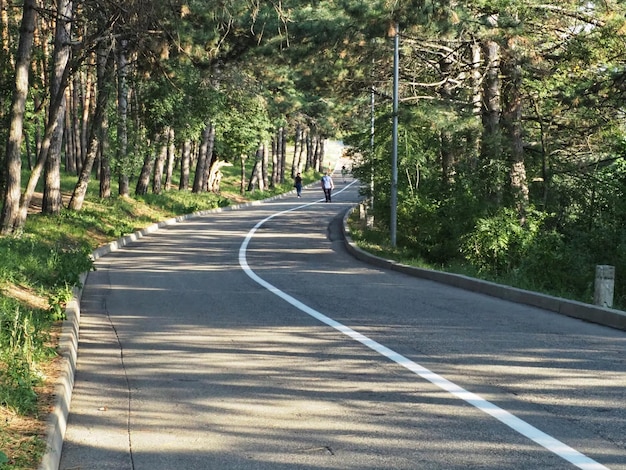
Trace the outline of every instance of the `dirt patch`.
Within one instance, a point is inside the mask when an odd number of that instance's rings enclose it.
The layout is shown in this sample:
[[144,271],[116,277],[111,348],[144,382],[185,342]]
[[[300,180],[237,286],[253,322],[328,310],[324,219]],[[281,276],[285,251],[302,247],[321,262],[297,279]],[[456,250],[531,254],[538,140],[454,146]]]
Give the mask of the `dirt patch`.
[[[41,213],[43,206],[43,193],[39,192],[35,192],[32,197],[30,203],[28,213],[33,214]],[[72,194],[67,192],[61,194],[62,200],[62,204],[64,207],[68,207]]]
[[2,287],[1,291],[8,297],[14,298],[34,309],[48,309],[48,302],[32,290],[15,284],[9,284]]

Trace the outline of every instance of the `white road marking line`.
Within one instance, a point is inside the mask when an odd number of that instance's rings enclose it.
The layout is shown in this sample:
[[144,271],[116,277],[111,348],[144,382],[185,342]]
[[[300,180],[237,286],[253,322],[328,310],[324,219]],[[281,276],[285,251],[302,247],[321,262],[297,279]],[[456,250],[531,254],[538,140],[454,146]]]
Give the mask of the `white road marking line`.
[[470,392],[400,354],[315,310],[282,291],[260,277],[249,267],[246,256],[247,248],[256,231],[268,221],[276,217],[320,202],[321,200],[315,202],[298,206],[290,209],[278,212],[258,222],[248,233],[239,249],[239,264],[247,275],[253,280],[268,290],[303,312],[366,346],[374,351],[407,369],[428,381],[498,420],[520,434],[526,437],[577,467],[584,470],[610,470],[605,466],[599,463],[494,404],[475,394]]

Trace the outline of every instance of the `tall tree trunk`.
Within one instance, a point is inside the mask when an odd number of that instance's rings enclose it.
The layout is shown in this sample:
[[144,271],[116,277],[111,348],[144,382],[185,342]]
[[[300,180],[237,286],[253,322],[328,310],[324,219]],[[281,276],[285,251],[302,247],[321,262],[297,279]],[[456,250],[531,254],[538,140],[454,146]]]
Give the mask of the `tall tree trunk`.
[[312,168],[313,163],[311,157],[310,151],[311,147],[310,138],[310,133],[308,130],[304,132],[303,139],[303,150],[305,153],[305,171],[307,171]]
[[269,158],[267,148],[267,143],[262,144],[264,147],[261,164],[261,177],[263,184],[263,189],[269,189],[268,170],[268,164]]
[[278,167],[277,144],[278,140],[276,136],[274,136],[271,141],[271,147],[272,169],[270,183],[270,188],[275,188],[278,181],[277,173]]
[[480,128],[482,111],[483,95],[482,51],[479,43],[473,43],[471,47],[471,77],[472,89],[472,113],[474,117],[475,127],[471,126],[467,136],[469,159],[469,167],[474,169],[478,166],[481,144],[481,134],[475,130]]
[[287,146],[287,131],[284,127],[280,129],[282,134],[281,141],[281,149],[280,156],[281,154],[280,175],[280,182],[281,184],[285,182],[285,175],[287,156],[286,148]]
[[[110,141],[108,132],[104,131],[102,135],[99,156],[100,166],[99,171],[100,177],[99,198],[109,198],[111,195],[111,172],[109,154],[109,145]],[[109,126],[108,113],[104,114],[102,127],[105,131]]]
[[299,148],[297,162],[297,171],[302,172],[304,167],[306,167],[305,154],[306,156],[305,149],[306,151],[305,138],[305,130],[301,128],[299,138]]
[[[87,157],[86,155],[89,150],[88,145],[90,121],[90,115],[95,114],[94,107],[94,98],[96,95],[95,84],[97,77],[94,81],[93,73],[87,72],[78,84],[83,96],[78,99],[82,101],[82,115],[80,120],[76,120],[77,135],[79,138],[77,141],[77,170],[80,172]],[[96,56],[96,64],[98,59]]]
[[[7,7],[5,0],[0,0],[0,30],[2,46],[0,57],[0,70],[7,70],[14,69],[14,63],[10,45],[10,25]],[[6,148],[0,151],[0,200],[4,200],[6,193],[6,162],[4,152]],[[7,97],[0,95],[0,122],[4,123],[7,122],[7,111],[9,106]],[[0,129],[0,141],[4,142],[6,137],[5,133],[6,129]]]
[[186,191],[189,185],[190,168],[191,154],[191,143],[189,140],[185,140],[182,145],[181,156],[181,160],[179,190]]
[[296,127],[294,139],[294,152],[292,162],[291,175],[292,180],[300,170],[299,152],[299,148],[301,145],[301,137],[302,131],[301,126],[297,123]]
[[0,27],[2,48],[3,56],[7,61],[6,65],[12,65],[10,46],[10,27],[8,11],[7,6],[7,2],[4,0],[0,0]]
[[204,191],[206,184],[205,175],[208,167],[207,156],[208,143],[212,129],[212,123],[207,123],[203,131],[201,143],[198,153],[198,158],[197,160],[192,191],[194,193],[200,193]]
[[[44,137],[40,145],[37,161],[31,173],[24,193],[22,196],[20,206],[20,214],[15,223],[17,228],[21,228],[26,220],[29,206],[36,189],[36,187],[48,157],[53,137],[59,124],[58,113],[63,112],[62,105],[66,95],[62,92],[53,95],[50,105],[49,118],[45,131]],[[66,66],[62,79],[61,89],[67,83],[69,72],[69,66]]]
[[525,224],[526,213],[529,203],[529,191],[526,174],[522,133],[522,111],[521,78],[521,68],[516,56],[515,44],[509,43],[502,66],[502,71],[505,78],[505,85],[503,89],[503,101],[504,105],[503,116],[503,125],[507,132],[510,149],[510,179],[511,191],[521,224]]
[[166,161],[168,153],[168,131],[167,129],[163,131],[161,136],[159,140],[160,149],[155,163],[154,169],[153,182],[152,189],[154,194],[161,194],[163,187],[163,182],[164,168]]
[[265,190],[264,184],[262,170],[263,161],[265,152],[265,147],[263,143],[259,141],[259,145],[256,152],[255,157],[255,161],[254,166],[252,170],[250,179],[247,190],[252,191],[257,188],[261,191]]
[[127,52],[128,40],[120,40],[118,45],[116,57],[117,61],[117,80],[118,84],[117,105],[117,115],[118,119],[117,130],[118,147],[117,160],[118,193],[122,196],[129,196],[129,177],[130,165],[128,161],[128,88],[127,83],[128,67]]
[[[456,162],[454,156],[453,141],[453,133],[450,127],[447,126],[439,131],[439,145],[442,173],[442,177],[444,184],[448,186],[454,183],[456,171]],[[444,57],[439,61],[439,65],[441,73],[446,80],[441,88],[441,96],[446,102],[450,103],[454,96],[450,80],[453,62],[449,57]]]
[[67,169],[72,174],[78,175],[82,166],[82,162],[83,156],[81,147],[82,143],[82,126],[83,114],[82,107],[88,107],[88,93],[85,87],[87,86],[85,76],[92,72],[84,71],[79,71],[74,75],[70,89],[70,102],[69,106],[70,112],[66,113],[67,117],[67,126],[72,138],[67,140],[69,146]]
[[146,153],[141,171],[136,185],[135,194],[138,195],[143,195],[147,194],[150,182],[150,176],[153,171],[155,159],[151,146],[149,146]]
[[484,49],[486,64],[486,71],[483,83],[483,96],[484,106],[482,116],[483,128],[481,156],[483,172],[481,179],[486,186],[484,189],[488,197],[496,202],[500,202],[503,186],[499,167],[502,151],[500,120],[501,116],[501,91],[500,68],[500,47],[494,40],[489,40],[484,43]]
[[78,116],[77,109],[78,104],[76,99],[76,95],[74,91],[74,85],[77,79],[74,79],[68,88],[66,100],[68,104],[69,112],[65,113],[65,147],[65,172],[72,174],[77,174],[77,140],[78,138],[74,124],[76,120],[73,116]]
[[276,183],[279,184],[283,182],[284,170],[283,166],[285,161],[283,152],[285,147],[283,143],[284,135],[284,128],[280,127],[277,132],[276,139],[276,153],[277,157],[276,164],[277,164],[276,171]]
[[169,126],[168,130],[167,147],[167,161],[165,177],[165,187],[166,191],[172,189],[172,180],[176,157],[175,146],[174,147],[175,139],[175,132],[173,128]]
[[210,191],[212,190],[209,183],[210,175],[213,170],[213,166],[216,161],[214,154],[214,150],[216,131],[215,126],[211,124],[209,130],[209,134],[207,138],[205,150],[205,168],[203,178],[203,191]]
[[49,122],[53,119],[57,121],[52,137],[45,165],[44,190],[43,194],[42,213],[56,215],[60,213],[62,202],[60,179],[61,158],[63,139],[66,104],[66,86],[67,80],[64,79],[71,52],[71,22],[73,18],[73,0],[59,0],[58,5],[56,21],[53,70],[50,82],[50,96],[62,95],[61,103],[57,111],[50,107]]
[[109,101],[111,88],[110,84],[110,80],[113,70],[113,63],[110,43],[104,41],[98,46],[97,61],[97,90],[96,103],[92,125],[90,131],[88,151],[77,183],[75,187],[69,203],[69,208],[76,211],[81,210],[87,191],[92,169],[100,148],[100,144],[106,130],[103,126],[105,122],[105,115]]
[[320,157],[319,141],[319,137],[316,133],[312,138],[312,149],[313,155],[314,167],[318,172],[324,172],[323,163]]
[[36,14],[37,0],[24,0],[23,13],[20,31],[20,36],[16,58],[15,86],[13,94],[8,136],[5,155],[6,161],[5,175],[6,188],[3,207],[0,217],[0,234],[12,234],[16,229],[15,224],[19,217],[21,188],[21,147],[23,136],[24,115],[29,86],[29,73],[37,12]]
[[242,154],[240,157],[240,194],[245,194],[246,178],[246,171],[245,167],[246,163],[246,155]]
[[[31,201],[42,173],[48,163],[52,146],[56,145],[57,156],[53,156],[53,162],[48,170],[51,174],[46,176],[47,181],[44,186],[44,201],[50,214],[59,214],[61,206],[60,177],[60,160],[66,98],[66,90],[70,72],[69,59],[69,51],[63,51],[68,42],[67,29],[71,26],[63,23],[66,19],[59,19],[59,29],[66,29],[60,33],[60,37],[55,40],[55,57],[54,70],[51,76],[50,100],[44,134],[39,146],[37,160],[32,170],[25,190],[21,198],[19,216],[15,222],[15,229],[21,229],[26,221]],[[60,56],[60,64],[55,62]],[[47,202],[45,196],[49,197]],[[61,53],[57,57],[57,52]]]

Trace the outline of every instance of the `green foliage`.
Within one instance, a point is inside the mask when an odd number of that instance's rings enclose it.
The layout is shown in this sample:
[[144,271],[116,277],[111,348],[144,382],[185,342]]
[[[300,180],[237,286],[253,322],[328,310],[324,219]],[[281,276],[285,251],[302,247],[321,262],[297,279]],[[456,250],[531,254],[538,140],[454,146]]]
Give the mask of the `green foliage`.
[[529,210],[525,224],[521,225],[518,213],[512,209],[502,208],[492,216],[478,219],[474,230],[463,237],[463,243],[460,250],[468,260],[481,271],[493,274],[501,274],[509,271],[525,257],[529,247],[534,243],[541,224],[542,214]]
[[225,107],[219,117],[218,124],[219,139],[216,144],[218,152],[226,156],[228,161],[232,161],[241,157],[252,155],[256,150],[259,142],[267,140],[271,126],[266,103],[263,97],[234,92],[226,100]]
[[92,264],[89,247],[85,245],[77,246],[69,246],[61,240],[57,245],[31,236],[26,236],[22,238],[0,238],[0,250],[3,254],[3,262],[0,268],[0,279],[17,283],[50,286],[54,288],[66,286],[66,284],[78,285],[80,274],[91,269]]
[[[427,262],[445,269],[460,269],[488,279],[589,302],[596,264],[615,264],[618,274],[626,271],[624,226],[626,222],[626,178],[624,168],[626,124],[623,109],[624,57],[624,4],[614,1],[581,8],[579,2],[538,2],[474,0],[449,6],[445,1],[415,5],[413,21],[401,23],[401,94],[398,179],[398,249],[418,253]],[[378,233],[389,233],[391,184],[389,94],[389,62],[383,58],[391,52],[388,43],[372,61],[371,81],[377,93],[374,148],[370,148],[369,109],[365,100],[352,129],[362,128],[346,139],[360,159],[354,173],[364,182],[373,181],[373,193],[366,187],[365,194],[373,197]],[[474,59],[470,51],[473,43],[481,45],[478,68],[486,79],[484,59],[488,40],[498,46],[501,62],[498,87],[500,119],[494,122],[484,108],[486,95],[480,95],[466,68]],[[521,176],[527,180],[529,201],[521,201],[512,177]],[[626,284],[617,282],[615,304],[626,308]],[[509,121],[514,112],[506,107],[520,99],[519,122]],[[483,100],[482,116],[474,113],[477,97]],[[433,40],[433,47],[424,46],[423,36]],[[450,39],[460,47],[448,51]],[[441,50],[448,50],[445,61],[441,61]],[[514,169],[513,159],[523,159]]]
[[511,282],[521,287],[531,290],[548,293],[590,303],[593,299],[592,287],[595,269],[592,258],[568,245],[562,234],[553,230],[540,232],[532,244],[528,246],[524,258],[520,260],[518,267],[509,273]]
[[21,414],[33,413],[37,406],[37,396],[34,390],[35,386],[41,383],[43,377],[36,367],[39,360],[49,357],[50,351],[45,346],[45,342],[48,338],[46,325],[49,321],[45,313],[16,308],[14,311],[0,311],[0,358],[5,365],[4,369],[0,371],[0,404]]
[[11,356],[5,355],[3,361],[6,365],[6,370],[0,371],[0,405],[17,413],[25,415],[34,413],[37,408],[37,396],[33,388],[40,382],[40,378],[34,375],[28,363],[18,356]]
[[383,258],[401,260],[406,264],[428,268],[432,267],[421,255],[418,250],[413,250],[414,247],[404,246],[391,247],[389,240],[389,232],[378,227],[364,228],[363,221],[359,221],[354,212],[349,222],[351,238],[362,248],[375,255]]
[[66,315],[65,310],[69,301],[72,299],[73,293],[73,289],[67,284],[65,288],[61,288],[57,291],[52,293],[48,296],[49,312],[50,321],[66,320]]
[[0,295],[0,363],[5,364],[0,373],[0,403],[20,414],[34,413],[38,400],[33,388],[43,380],[38,370],[38,363],[49,358],[51,352],[45,345],[49,323],[63,318],[65,304],[71,296],[70,285],[79,285],[80,274],[92,269],[92,261],[85,247],[75,248],[40,240],[33,236],[26,236],[20,239],[12,238],[0,238],[0,251],[3,261],[0,270],[0,285],[11,284],[25,286],[36,291],[49,291],[49,307],[47,311],[29,309],[13,299]]

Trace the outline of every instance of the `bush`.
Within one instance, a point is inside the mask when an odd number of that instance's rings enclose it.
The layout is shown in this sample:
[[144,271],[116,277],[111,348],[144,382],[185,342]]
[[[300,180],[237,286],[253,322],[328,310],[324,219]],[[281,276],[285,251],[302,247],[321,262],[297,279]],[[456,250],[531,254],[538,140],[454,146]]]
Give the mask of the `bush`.
[[467,260],[481,272],[497,275],[506,273],[518,267],[537,237],[543,216],[537,212],[529,211],[527,216],[525,225],[521,225],[517,212],[508,208],[501,208],[493,216],[480,218],[477,222],[473,231],[463,237],[461,250]]
[[555,230],[538,233],[533,243],[528,246],[524,256],[520,260],[514,271],[510,273],[512,281],[517,286],[530,290],[547,293],[558,296],[567,297],[586,302],[592,301],[592,289],[594,274],[594,268],[591,259],[567,242],[565,236]]

